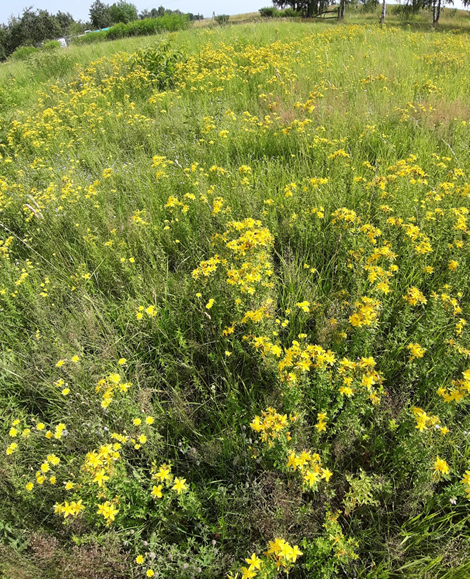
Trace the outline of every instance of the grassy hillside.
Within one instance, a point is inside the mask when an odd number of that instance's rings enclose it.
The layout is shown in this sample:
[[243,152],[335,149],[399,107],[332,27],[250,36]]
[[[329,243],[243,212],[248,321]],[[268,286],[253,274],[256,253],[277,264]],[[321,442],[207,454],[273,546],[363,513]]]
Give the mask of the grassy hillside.
[[363,25],[274,22],[182,31],[157,39],[132,39],[75,48],[0,67],[0,281],[1,339],[0,570],[5,578],[257,577],[464,578],[470,575],[469,509],[470,469],[468,398],[470,392],[468,255],[470,88],[470,42],[466,34]]

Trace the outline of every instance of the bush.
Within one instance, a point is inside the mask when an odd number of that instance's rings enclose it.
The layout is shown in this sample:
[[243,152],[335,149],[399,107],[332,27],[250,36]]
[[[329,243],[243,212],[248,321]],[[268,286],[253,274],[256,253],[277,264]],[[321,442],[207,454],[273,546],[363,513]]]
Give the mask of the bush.
[[375,13],[379,4],[377,0],[366,0],[361,7],[361,12],[365,14],[370,14]]
[[292,8],[289,7],[281,11],[279,11],[279,16],[284,17],[299,17],[302,15],[301,14]]
[[226,25],[229,21],[229,15],[219,15],[215,17],[216,22],[221,26]]
[[106,39],[106,32],[99,31],[101,32],[95,32],[89,33],[79,37],[72,38],[71,43],[80,45],[87,44],[91,44],[103,41]]
[[415,18],[417,13],[419,10],[419,6],[417,8],[412,5],[405,4],[403,5],[396,5],[392,6],[392,13],[398,17],[403,20],[411,20]]
[[189,26],[189,16],[185,14],[178,14],[175,13],[171,14],[165,14],[160,20],[160,25],[162,26],[162,30],[172,31],[176,31],[182,29],[187,29]]
[[154,20],[156,19],[145,19],[141,20],[135,21],[128,25],[129,32],[131,36],[151,35],[159,32],[164,29],[160,26],[156,26]]
[[176,64],[182,60],[182,53],[171,49],[168,43],[164,41],[155,45],[138,50],[133,56],[133,66],[138,65],[149,71],[151,76],[157,81],[159,89],[162,90],[172,86],[174,75],[176,71]]
[[170,32],[188,28],[189,26],[189,15],[171,13],[173,14],[166,14],[161,17],[133,21],[128,24],[120,23],[112,27],[106,31],[94,32],[71,40],[75,44],[89,44],[106,40],[114,40],[127,37],[151,35],[167,31]]
[[11,54],[10,58],[13,60],[25,60],[31,55],[37,52],[39,50],[32,46],[22,46],[18,48]]
[[279,16],[279,10],[275,7],[267,7],[259,9],[259,12],[262,17],[275,17]]
[[120,39],[121,38],[130,36],[129,31],[129,25],[122,23],[118,23],[104,33],[105,35],[105,39],[110,40]]
[[44,42],[42,46],[42,50],[47,51],[53,51],[60,48],[61,46],[60,42],[53,40],[45,42]]
[[74,62],[70,56],[61,52],[51,51],[41,52],[43,51],[38,51],[28,57],[28,65],[40,81],[46,81],[52,78],[62,78],[74,68]]

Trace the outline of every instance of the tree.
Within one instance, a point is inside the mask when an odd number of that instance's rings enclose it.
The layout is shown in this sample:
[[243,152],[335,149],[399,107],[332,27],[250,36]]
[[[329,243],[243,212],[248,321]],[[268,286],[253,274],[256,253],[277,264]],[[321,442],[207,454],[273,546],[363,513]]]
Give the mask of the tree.
[[151,18],[151,12],[147,9],[143,9],[138,15],[139,19],[142,19],[140,20]]
[[289,7],[296,11],[300,13],[305,17],[311,17],[321,13],[327,10],[328,6],[331,4],[331,0],[273,0],[274,5],[280,8],[284,8]]
[[386,13],[386,0],[382,0],[382,5],[381,18],[380,23],[383,24],[384,24]]
[[0,26],[0,61],[5,60],[5,59],[7,55],[7,29],[3,24],[1,25]]
[[61,30],[61,34],[64,35],[68,34],[70,29],[71,25],[75,24],[75,21],[73,17],[70,13],[66,13],[59,11],[54,16],[55,20],[56,19]]
[[155,18],[164,16],[167,12],[167,14],[171,14],[173,12],[170,10],[166,9],[162,6],[161,5],[158,9],[154,8],[150,9],[152,10],[145,9],[140,12],[139,17],[140,19],[151,18]]
[[[445,4],[453,4],[453,0],[423,0],[423,7],[427,7],[432,9],[433,17],[433,25],[435,26],[438,22],[440,17],[441,9]],[[465,6],[465,1],[464,4]]]
[[91,6],[89,10],[90,18],[91,22],[94,27],[99,29],[109,27],[112,23],[110,13],[110,9],[109,5],[105,4],[100,0],[95,0]]
[[[441,9],[445,4],[453,4],[453,0],[408,0],[403,6],[403,12],[404,16],[419,12],[422,9],[427,8],[432,10],[433,16],[433,25],[435,26],[438,22],[440,17]],[[470,4],[470,0],[463,0],[464,6]]]
[[90,28],[90,24],[88,23],[83,22],[79,20],[73,23],[69,26],[67,34],[71,36],[76,36],[84,34],[86,30]]
[[11,16],[7,26],[0,25],[0,60],[2,60],[10,55],[19,47],[24,46],[38,45],[48,40],[53,40],[59,37],[70,34],[71,29],[77,24],[69,13],[65,13],[60,11],[55,15],[45,10],[34,10],[33,7],[28,7],[23,10],[22,16]]
[[109,12],[111,20],[113,24],[120,23],[126,24],[130,22],[134,21],[138,19],[137,9],[135,5],[131,3],[124,0],[119,0],[119,2],[115,3],[109,8]]
[[340,2],[338,12],[338,18],[341,20],[343,20],[345,15],[345,12],[346,0],[340,0]]
[[19,46],[36,45],[46,40],[54,39],[62,35],[62,30],[59,22],[55,16],[51,14],[46,10],[40,10],[34,11],[32,7],[28,7],[23,10],[22,18],[12,16],[9,20],[6,37],[5,44],[7,54],[12,54]]
[[158,17],[163,17],[167,11],[163,6],[159,6],[158,9],[153,9],[151,10],[153,18]]

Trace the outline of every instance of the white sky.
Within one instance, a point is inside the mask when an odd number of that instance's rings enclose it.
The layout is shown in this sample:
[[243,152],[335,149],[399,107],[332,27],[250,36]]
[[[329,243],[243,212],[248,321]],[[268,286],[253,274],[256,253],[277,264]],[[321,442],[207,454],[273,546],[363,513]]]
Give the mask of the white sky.
[[[183,12],[201,13],[206,17],[211,17],[213,10],[216,14],[227,14],[232,15],[256,11],[265,6],[272,6],[271,0],[157,0],[130,0],[136,5],[138,10],[157,8],[161,5],[169,9],[178,9]],[[21,15],[24,8],[33,5],[34,9],[46,9],[53,14],[59,11],[70,12],[75,19],[85,21],[89,20],[89,8],[94,0],[36,0],[0,0],[0,23],[7,23],[10,14]],[[454,7],[461,7],[461,0],[454,0]],[[111,4],[116,0],[102,0],[107,4]],[[397,3],[392,1],[388,0],[389,3]]]

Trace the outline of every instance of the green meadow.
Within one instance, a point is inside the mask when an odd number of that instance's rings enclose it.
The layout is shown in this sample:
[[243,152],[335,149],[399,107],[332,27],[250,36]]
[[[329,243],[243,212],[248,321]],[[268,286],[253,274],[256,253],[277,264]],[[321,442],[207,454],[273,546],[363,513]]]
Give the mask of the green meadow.
[[377,16],[349,11],[346,23],[259,21],[223,26],[198,26],[165,35],[116,40],[32,54],[28,59],[0,64],[0,576],[7,579],[226,578],[464,579],[470,576],[470,307],[468,282],[470,218],[470,45],[467,14],[446,9],[436,31],[425,13],[406,23],[396,13],[380,28]]

